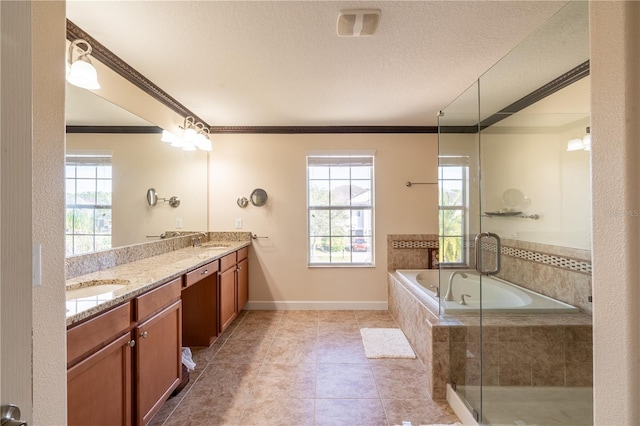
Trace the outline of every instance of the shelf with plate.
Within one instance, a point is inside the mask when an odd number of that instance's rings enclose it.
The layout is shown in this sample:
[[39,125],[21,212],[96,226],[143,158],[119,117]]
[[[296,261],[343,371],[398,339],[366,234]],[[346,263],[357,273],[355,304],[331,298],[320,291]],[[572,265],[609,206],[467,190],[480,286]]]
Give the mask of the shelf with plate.
[[536,214],[527,215],[520,211],[498,211],[494,212],[484,212],[483,217],[490,217],[488,218],[497,217],[514,217],[518,218],[527,219],[538,220],[540,216]]

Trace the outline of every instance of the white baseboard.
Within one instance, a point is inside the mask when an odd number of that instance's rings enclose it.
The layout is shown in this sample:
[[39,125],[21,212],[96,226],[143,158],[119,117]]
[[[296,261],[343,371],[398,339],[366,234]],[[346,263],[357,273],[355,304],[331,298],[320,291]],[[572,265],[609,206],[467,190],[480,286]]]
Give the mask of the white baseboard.
[[358,302],[315,301],[250,301],[245,305],[244,309],[249,310],[388,310],[388,302],[368,302],[364,301]]
[[447,401],[450,406],[458,417],[463,425],[476,426],[479,425],[469,410],[458,394],[453,390],[450,384],[447,384]]

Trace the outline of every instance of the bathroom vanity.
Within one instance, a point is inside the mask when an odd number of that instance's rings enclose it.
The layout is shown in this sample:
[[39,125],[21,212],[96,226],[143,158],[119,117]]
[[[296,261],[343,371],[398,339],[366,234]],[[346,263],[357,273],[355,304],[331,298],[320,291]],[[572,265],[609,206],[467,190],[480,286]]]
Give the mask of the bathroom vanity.
[[68,425],[144,425],[148,423],[179,384],[182,376],[181,351],[182,346],[210,346],[248,301],[248,241],[218,243],[205,243],[201,247],[181,249],[67,280],[67,353]]

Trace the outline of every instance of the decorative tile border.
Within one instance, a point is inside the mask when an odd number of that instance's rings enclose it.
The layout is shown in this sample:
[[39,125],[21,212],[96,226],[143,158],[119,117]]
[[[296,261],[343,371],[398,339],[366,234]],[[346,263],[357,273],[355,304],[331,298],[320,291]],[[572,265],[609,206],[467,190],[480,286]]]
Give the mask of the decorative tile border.
[[[501,246],[501,254],[504,255],[529,261],[539,263],[589,275],[592,273],[592,263],[588,261],[551,254],[541,252],[506,246]],[[488,242],[482,242],[482,249],[494,253],[496,252],[496,245]]]
[[[591,261],[579,259],[531,250],[506,246],[502,246],[501,253],[503,255],[538,263],[589,275],[592,273],[592,266]],[[439,244],[437,240],[393,240],[391,246],[394,249],[417,249],[438,248]],[[482,241],[482,249],[494,253],[496,252],[496,244]],[[474,241],[465,241],[465,247],[474,247]]]
[[438,241],[436,240],[409,241],[404,241],[394,240],[392,243],[392,249],[417,249],[434,248],[438,248]]

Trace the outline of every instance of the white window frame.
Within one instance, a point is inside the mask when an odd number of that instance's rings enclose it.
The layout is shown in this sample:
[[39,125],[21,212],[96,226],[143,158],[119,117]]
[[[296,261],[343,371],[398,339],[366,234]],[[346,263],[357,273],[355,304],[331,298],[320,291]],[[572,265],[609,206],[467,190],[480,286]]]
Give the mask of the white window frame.
[[[323,151],[312,151],[307,153],[306,161],[307,225],[307,267],[375,267],[375,151],[350,151],[346,152],[338,151],[327,152]],[[332,206],[330,200],[328,205],[311,205],[310,184],[313,180],[310,175],[310,167],[325,161],[329,167],[333,164],[342,166],[350,164],[356,166],[361,162],[365,165],[370,165],[371,170],[369,179],[353,178],[350,173],[348,179],[341,178],[331,179],[331,175],[326,179],[331,187],[330,180],[349,180],[350,188],[353,180],[369,180],[370,189],[370,205],[364,205],[360,204]],[[368,225],[370,229],[353,230],[353,217],[350,213],[349,232],[347,236],[335,234],[330,229],[329,234],[325,236],[313,235],[311,218],[314,211],[328,211],[332,212],[343,211],[354,211],[370,210],[370,219]],[[314,261],[312,250],[314,238],[329,238],[329,262]],[[333,261],[332,238],[346,238],[349,243],[349,247],[343,249],[340,253],[341,258]],[[360,252],[356,252],[355,248],[358,244],[357,239],[368,245],[364,255]],[[347,254],[349,260],[345,261]]]
[[[439,240],[439,259],[441,266],[452,267],[469,266],[469,249],[468,244],[465,244],[465,237],[468,233],[469,193],[469,166],[467,157],[442,157],[439,161],[438,173],[439,179],[439,227],[440,231]],[[453,180],[461,182],[462,196],[462,203],[459,205],[443,205],[443,184],[444,180],[451,181]],[[445,235],[443,223],[443,215],[445,211],[460,211],[460,235]],[[458,262],[452,262],[445,259],[444,247],[443,240],[448,237],[460,238],[461,244],[461,260]],[[443,169],[447,167],[458,167],[462,169],[460,179],[443,179]]]
[[[96,202],[92,204],[80,204],[70,203],[69,205],[65,199],[65,218],[69,209],[92,209],[94,212],[94,228],[92,233],[86,234],[77,234],[74,229],[65,229],[65,245],[67,247],[66,239],[70,236],[73,241],[73,237],[78,235],[87,236],[92,238],[92,250],[78,252],[72,241],[71,248],[65,247],[66,255],[75,255],[93,252],[98,250],[96,247],[96,237],[108,237],[113,238],[113,228],[107,233],[96,233],[95,211],[99,209],[109,209],[112,211],[111,218],[113,219],[112,199],[110,204],[101,205]],[[72,151],[67,153],[65,160],[65,169],[71,165],[89,166],[93,166],[97,167],[107,165],[112,166],[112,152],[74,152]],[[92,180],[96,182],[96,190],[98,181],[110,181],[113,185],[113,174],[108,178],[101,177],[89,178],[78,178],[77,174],[72,178],[65,176],[65,188],[68,179],[73,179],[76,186],[75,192],[77,195],[77,182],[79,179],[86,180]],[[112,247],[112,240],[108,247],[101,247],[100,250],[104,250]]]

